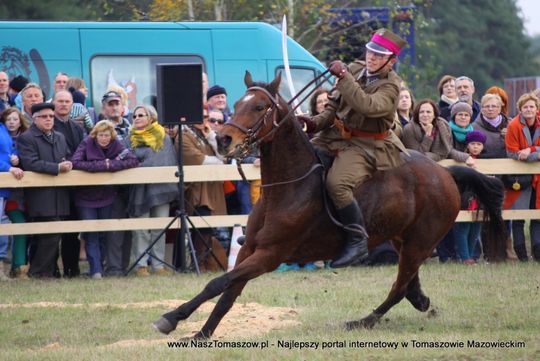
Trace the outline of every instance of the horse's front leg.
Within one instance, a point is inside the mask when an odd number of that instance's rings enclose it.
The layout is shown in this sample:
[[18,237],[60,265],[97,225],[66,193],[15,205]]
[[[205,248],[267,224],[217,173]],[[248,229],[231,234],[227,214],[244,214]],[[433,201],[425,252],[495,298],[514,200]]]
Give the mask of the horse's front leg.
[[201,330],[193,337],[198,338],[209,338],[223,317],[231,308],[235,300],[240,294],[247,281],[275,269],[280,263],[282,259],[275,255],[280,253],[268,249],[264,250],[256,250],[252,255],[248,248],[242,247],[238,256],[240,260],[232,271],[211,281],[200,294],[190,301],[182,305],[175,310],[165,314],[158,320],[153,323],[154,327],[161,332],[167,334],[176,329],[178,322],[187,318],[205,301],[216,296],[225,291],[223,295],[219,300],[206,323]]
[[174,330],[175,330],[179,321],[187,319],[199,306],[208,300],[220,294],[231,284],[229,272],[210,281],[200,293],[191,300],[183,304],[176,309],[170,312],[165,314],[159,319],[153,322],[153,326],[161,333],[168,334]]

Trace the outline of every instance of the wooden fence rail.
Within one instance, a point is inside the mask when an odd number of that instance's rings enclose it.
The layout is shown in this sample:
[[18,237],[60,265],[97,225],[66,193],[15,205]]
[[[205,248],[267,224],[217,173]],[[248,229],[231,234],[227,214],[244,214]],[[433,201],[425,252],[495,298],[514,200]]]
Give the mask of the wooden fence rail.
[[[0,188],[8,188],[66,186],[111,185],[165,183],[175,183],[179,180],[176,176],[177,167],[153,167],[151,168],[135,168],[114,173],[91,173],[76,171],[53,176],[30,172],[26,172],[22,180],[16,180],[10,173],[0,173]],[[76,221],[40,222],[21,224],[0,224],[0,235],[6,235],[53,233],[67,233],[98,230],[105,231],[149,229],[162,229],[173,219],[169,217],[164,218],[92,220]],[[235,165],[208,165],[206,166],[183,166],[185,182],[241,180]],[[477,160],[477,169],[481,172],[487,174],[540,174],[540,163],[530,163],[520,162],[508,159],[493,159],[489,160]],[[195,227],[230,227],[236,224],[246,225],[247,215],[189,217]],[[502,215],[506,219],[527,219],[540,218],[540,210],[505,210]],[[260,179],[260,169],[252,165],[242,165],[247,179],[252,180]],[[470,221],[475,219],[475,212],[461,211],[455,221]],[[458,165],[464,165],[450,160],[445,160],[440,162],[443,166]],[[180,223],[176,222],[173,227],[178,228]]]

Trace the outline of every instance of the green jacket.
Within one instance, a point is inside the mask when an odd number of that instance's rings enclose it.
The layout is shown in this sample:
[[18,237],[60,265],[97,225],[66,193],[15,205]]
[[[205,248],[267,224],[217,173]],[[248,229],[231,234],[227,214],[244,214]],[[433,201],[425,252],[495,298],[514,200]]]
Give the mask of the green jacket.
[[[377,79],[366,85],[367,79],[364,75],[365,64],[361,61],[356,61],[348,65],[349,72],[337,83],[336,89],[331,95],[324,112],[312,118],[317,125],[316,129],[317,133],[313,141],[314,145],[326,146],[330,148],[339,148],[350,142],[355,143],[355,137],[349,140],[344,140],[339,130],[334,125],[334,118],[341,119],[348,128],[373,133],[382,133],[392,129],[395,125],[397,105],[399,96],[400,78],[393,70],[379,74]],[[390,142],[400,149],[404,148],[398,137],[392,134]]]

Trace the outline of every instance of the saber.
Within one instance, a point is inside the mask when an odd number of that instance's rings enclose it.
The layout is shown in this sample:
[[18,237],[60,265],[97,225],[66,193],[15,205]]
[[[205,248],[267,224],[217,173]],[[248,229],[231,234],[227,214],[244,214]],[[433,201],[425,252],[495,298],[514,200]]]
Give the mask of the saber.
[[287,83],[295,108],[297,109],[296,114],[301,114],[301,112],[298,108],[298,102],[296,94],[292,80],[290,68],[288,55],[287,40],[287,20],[285,14],[282,21],[282,48],[284,69],[287,81]]

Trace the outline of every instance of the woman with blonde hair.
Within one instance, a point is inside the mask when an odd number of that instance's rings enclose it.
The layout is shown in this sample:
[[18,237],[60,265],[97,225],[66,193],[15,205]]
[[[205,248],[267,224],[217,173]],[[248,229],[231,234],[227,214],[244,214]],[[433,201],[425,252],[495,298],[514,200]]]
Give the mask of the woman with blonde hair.
[[[130,146],[137,157],[141,167],[173,166],[177,164],[176,152],[170,137],[166,134],[165,129],[158,123],[156,109],[149,105],[139,105],[133,109],[133,126],[130,132],[129,139]],[[128,212],[131,218],[169,217],[169,203],[178,198],[178,187],[176,183],[162,183],[160,184],[139,184],[131,187],[128,205]],[[132,249],[133,259],[137,259],[157,236],[162,232],[159,230],[133,230]],[[150,251],[152,256],[151,261],[154,274],[163,274],[167,273],[160,261],[165,259],[165,237],[163,233]],[[143,257],[138,261],[137,276],[146,276],[150,274],[147,267],[147,258]]]
[[[71,160],[75,169],[91,172],[113,172],[138,166],[138,160],[117,138],[117,134],[111,121],[103,120],[98,122],[87,137],[80,143]],[[95,219],[110,219],[112,207],[117,192],[113,186],[92,186],[90,187],[80,187],[75,190],[75,204],[79,211],[82,220]],[[103,232],[86,232],[85,237],[85,249],[90,268],[90,276],[95,279],[103,278],[101,244],[107,248],[112,246],[105,240]],[[107,267],[122,261],[106,259]],[[107,249],[105,254],[110,254]]]
[[501,100],[501,114],[505,115],[506,117],[510,116],[508,107],[509,99],[508,95],[505,90],[501,88],[496,86],[492,86],[486,90],[486,95],[489,94],[494,94],[499,96]]

